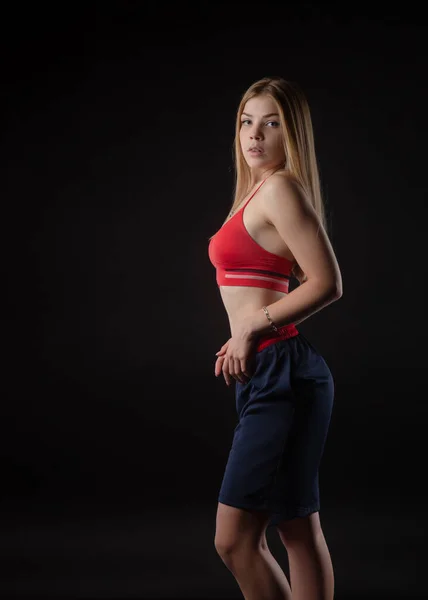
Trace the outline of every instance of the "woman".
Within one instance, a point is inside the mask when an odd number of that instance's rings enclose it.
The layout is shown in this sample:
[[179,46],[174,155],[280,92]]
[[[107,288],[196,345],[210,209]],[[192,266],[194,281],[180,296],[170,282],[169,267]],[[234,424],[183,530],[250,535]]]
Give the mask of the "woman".
[[[215,376],[222,375],[228,386],[234,381],[238,420],[218,499],[215,541],[216,550],[234,576],[246,600],[319,600],[332,599],[334,594],[334,575],[329,551],[321,528],[318,471],[330,422],[334,393],[333,377],[325,361],[317,350],[296,328],[297,324],[342,296],[341,273],[326,230],[310,112],[306,98],[297,84],[274,77],[258,80],[244,93],[237,111],[235,145],[236,185],[232,210],[220,229],[210,240],[209,257],[216,269],[216,279],[229,320],[231,336],[216,355]],[[275,525],[287,551],[291,584],[268,549],[265,533],[269,525]],[[289,293],[289,281],[293,275],[301,283]]]

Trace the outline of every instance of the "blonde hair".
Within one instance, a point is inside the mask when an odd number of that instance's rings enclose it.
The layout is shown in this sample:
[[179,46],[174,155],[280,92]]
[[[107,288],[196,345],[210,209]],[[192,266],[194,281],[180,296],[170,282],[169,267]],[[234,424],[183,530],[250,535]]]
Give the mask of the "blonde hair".
[[[288,176],[295,180],[303,189],[319,218],[321,224],[327,232],[327,224],[315,149],[312,121],[308,102],[303,92],[297,83],[286,80],[280,77],[265,77],[252,84],[242,96],[237,111],[235,127],[235,135],[233,147],[233,155],[235,166],[235,180],[231,212],[237,208],[249,191],[252,184],[250,169],[243,155],[240,140],[241,116],[247,101],[256,96],[262,95],[269,96],[274,102],[277,108],[283,134],[283,141],[286,160],[277,170],[285,169]],[[306,280],[306,276],[296,262],[291,272],[301,283]]]

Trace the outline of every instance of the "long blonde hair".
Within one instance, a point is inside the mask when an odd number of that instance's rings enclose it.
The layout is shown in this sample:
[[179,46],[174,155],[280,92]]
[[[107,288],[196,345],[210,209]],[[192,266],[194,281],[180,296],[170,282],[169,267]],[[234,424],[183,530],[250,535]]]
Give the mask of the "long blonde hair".
[[[242,96],[237,111],[235,126],[235,136],[233,146],[233,154],[235,170],[235,180],[231,213],[237,208],[249,191],[252,183],[250,169],[243,155],[240,140],[241,116],[246,102],[255,96],[264,95],[269,96],[276,104],[283,134],[283,142],[286,159],[284,164],[279,167],[285,169],[290,177],[300,184],[315,210],[323,227],[327,231],[327,224],[315,149],[312,121],[308,102],[305,95],[297,83],[285,80],[281,77],[265,77],[252,84]],[[297,263],[293,267],[293,275],[302,283],[307,278]]]

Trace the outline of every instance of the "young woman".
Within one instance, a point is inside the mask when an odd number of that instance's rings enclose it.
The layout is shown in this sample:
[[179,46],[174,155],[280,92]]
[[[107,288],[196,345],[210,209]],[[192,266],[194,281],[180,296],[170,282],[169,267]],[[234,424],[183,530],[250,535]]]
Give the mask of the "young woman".
[[[228,386],[234,381],[238,420],[218,499],[215,541],[216,550],[235,578],[246,600],[332,600],[334,593],[334,577],[332,563],[319,518],[320,503],[318,472],[331,417],[334,395],[333,377],[323,357],[295,326],[342,296],[341,273],[327,233],[316,158],[310,110],[305,96],[298,85],[278,77],[256,80],[244,94],[238,107],[234,150],[236,174],[235,196],[230,214],[209,243],[209,257],[216,269],[216,279],[229,321],[231,337],[217,353],[215,376],[222,375]],[[271,525],[276,526],[288,554],[290,582],[270,552],[266,540],[266,528]],[[300,284],[290,293],[288,284],[293,275]]]

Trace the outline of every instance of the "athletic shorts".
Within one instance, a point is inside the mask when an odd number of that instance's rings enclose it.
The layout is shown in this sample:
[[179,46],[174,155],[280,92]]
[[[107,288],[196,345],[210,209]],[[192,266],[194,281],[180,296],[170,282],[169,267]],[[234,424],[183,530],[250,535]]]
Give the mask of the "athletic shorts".
[[245,384],[236,381],[235,396],[238,421],[234,430],[232,443],[218,497],[219,502],[242,509],[268,511],[270,519],[268,525],[278,525],[281,521],[305,516],[320,510],[319,469],[331,417],[334,397],[334,383],[330,369],[321,355],[301,332],[286,339],[281,339],[256,352],[252,376]]

